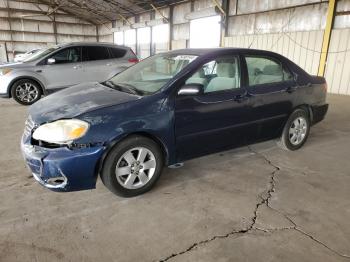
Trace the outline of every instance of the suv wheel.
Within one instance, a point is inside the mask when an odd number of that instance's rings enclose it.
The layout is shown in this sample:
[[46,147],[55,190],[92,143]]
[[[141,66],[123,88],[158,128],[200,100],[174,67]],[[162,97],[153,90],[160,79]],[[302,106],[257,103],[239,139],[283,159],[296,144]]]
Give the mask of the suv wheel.
[[309,134],[310,128],[310,121],[308,113],[302,109],[296,109],[290,116],[285,125],[281,138],[280,143],[281,147],[287,150],[296,150],[303,146],[306,141]]
[[105,186],[114,193],[120,196],[127,197],[131,197],[142,194],[150,190],[155,184],[161,174],[163,166],[163,156],[159,147],[154,141],[148,138],[140,136],[133,136],[124,140],[118,144],[110,151],[105,160],[102,169],[101,178]]
[[42,90],[40,86],[36,82],[29,79],[23,79],[18,81],[13,84],[11,90],[11,94],[14,99],[14,100],[23,105],[30,105],[34,103],[39,100],[42,94]]

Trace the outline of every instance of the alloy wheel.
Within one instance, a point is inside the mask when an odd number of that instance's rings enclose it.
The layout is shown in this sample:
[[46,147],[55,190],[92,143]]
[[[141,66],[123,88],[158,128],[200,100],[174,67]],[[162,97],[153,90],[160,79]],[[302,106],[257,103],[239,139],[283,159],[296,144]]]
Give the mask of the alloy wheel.
[[148,149],[144,147],[136,147],[131,149],[126,152],[120,157],[118,161],[115,169],[115,173],[118,183],[125,188],[130,189],[135,189],[140,188],[146,185],[150,181],[154,174],[156,169],[156,160],[154,154]]
[[292,145],[300,145],[298,144],[302,143],[305,138],[307,133],[308,125],[306,119],[303,117],[297,117],[292,123],[289,129],[289,139]]
[[27,82],[24,83],[19,85],[18,85],[15,90],[16,96],[19,100],[26,103],[30,103],[38,98],[39,94],[39,92],[38,87],[31,83]]

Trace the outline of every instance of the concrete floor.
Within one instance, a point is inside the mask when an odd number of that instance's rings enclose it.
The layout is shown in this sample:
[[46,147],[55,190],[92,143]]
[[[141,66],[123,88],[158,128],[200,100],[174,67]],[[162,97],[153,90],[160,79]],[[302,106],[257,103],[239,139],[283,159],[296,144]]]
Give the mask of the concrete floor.
[[96,190],[67,193],[56,193],[45,189],[36,183],[25,166],[19,150],[19,142],[26,116],[26,108],[8,100],[0,99],[0,134],[1,138],[0,153],[0,261],[350,261],[350,97],[329,95],[330,111],[325,121],[312,128],[308,142],[301,150],[294,152],[283,151],[272,141],[230,151],[186,162],[182,169],[167,169],[154,190],[140,197],[125,199],[114,196],[99,181]]

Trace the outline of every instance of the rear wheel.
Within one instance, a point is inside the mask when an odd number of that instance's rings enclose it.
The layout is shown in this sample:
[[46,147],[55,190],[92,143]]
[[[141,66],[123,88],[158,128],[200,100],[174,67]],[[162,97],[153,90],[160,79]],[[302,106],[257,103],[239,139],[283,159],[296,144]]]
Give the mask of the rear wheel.
[[23,105],[30,105],[34,103],[39,100],[42,94],[42,90],[38,83],[32,80],[28,79],[23,79],[18,81],[13,84],[11,90],[11,94],[14,99],[14,100]]
[[163,166],[163,156],[159,147],[154,141],[148,138],[140,136],[133,136],[124,140],[115,146],[107,156],[102,168],[101,177],[104,184],[109,190],[118,195],[125,197],[131,197],[142,194],[150,190],[155,184],[161,174]]
[[280,144],[283,149],[290,150],[296,150],[303,146],[307,139],[309,134],[310,128],[310,121],[308,113],[303,109],[296,109],[290,116],[286,123],[281,137]]

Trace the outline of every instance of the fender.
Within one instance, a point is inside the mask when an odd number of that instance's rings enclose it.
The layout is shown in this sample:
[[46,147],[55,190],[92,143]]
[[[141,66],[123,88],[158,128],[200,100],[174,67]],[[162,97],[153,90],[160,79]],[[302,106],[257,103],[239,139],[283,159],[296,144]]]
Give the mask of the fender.
[[122,134],[119,136],[115,138],[107,144],[105,145],[105,149],[100,159],[98,164],[96,166],[95,175],[98,176],[103,166],[105,160],[110,151],[116,146],[123,140],[131,136],[137,135],[139,136],[143,136],[149,138],[158,144],[164,156],[164,160],[165,166],[168,166],[169,162],[169,150],[164,142],[156,136],[150,133],[142,131],[138,132],[135,132]]
[[33,76],[23,75],[22,75],[13,79],[10,83],[7,88],[7,92],[10,98],[11,96],[11,88],[13,84],[19,80],[24,79],[29,79],[34,81],[38,83],[40,86],[42,90],[44,95],[47,95],[47,92],[45,86],[42,81],[37,78]]

